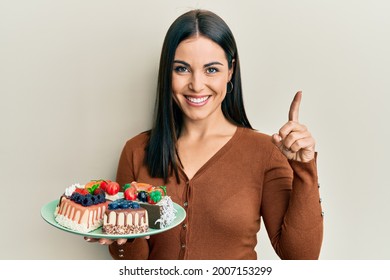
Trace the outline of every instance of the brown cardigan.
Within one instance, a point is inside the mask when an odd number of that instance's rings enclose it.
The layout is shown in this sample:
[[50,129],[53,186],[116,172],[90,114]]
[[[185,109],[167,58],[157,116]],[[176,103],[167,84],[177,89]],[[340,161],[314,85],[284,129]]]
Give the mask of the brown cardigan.
[[323,233],[323,222],[317,178],[316,160],[306,163],[288,161],[273,144],[270,136],[245,128],[239,128],[227,144],[220,149],[195,175],[192,179],[188,180],[184,172],[180,170],[180,183],[173,177],[165,184],[162,179],[150,177],[144,163],[144,150],[148,137],[146,133],[139,134],[126,143],[120,158],[116,179],[121,186],[132,181],[145,182],[155,185],[167,185],[168,196],[186,209],[187,216],[182,224],[168,231],[151,236],[149,240],[139,238],[120,246],[115,243],[109,246],[110,253],[114,259],[257,259],[255,248],[262,218],[273,247],[281,259],[318,259],[322,243]]

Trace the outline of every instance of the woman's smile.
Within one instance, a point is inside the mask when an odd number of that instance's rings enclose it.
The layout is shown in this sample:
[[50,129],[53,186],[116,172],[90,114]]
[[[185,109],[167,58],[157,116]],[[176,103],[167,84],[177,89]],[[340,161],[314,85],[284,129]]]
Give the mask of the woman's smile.
[[211,96],[210,95],[206,96],[194,96],[184,95],[184,96],[186,99],[188,104],[192,106],[201,106],[205,105]]

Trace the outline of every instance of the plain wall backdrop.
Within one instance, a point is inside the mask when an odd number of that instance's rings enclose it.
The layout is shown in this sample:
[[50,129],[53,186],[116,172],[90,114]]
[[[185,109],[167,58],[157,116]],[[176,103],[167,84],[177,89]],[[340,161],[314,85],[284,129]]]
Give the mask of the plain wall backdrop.
[[[185,1],[181,0],[161,1],[102,1],[96,0],[70,1],[10,1],[0,0],[0,127],[1,241],[0,259],[110,259],[106,246],[86,243],[82,237],[64,232],[48,225],[40,216],[40,208],[48,202],[58,198],[68,185],[99,178],[114,179],[119,155],[126,140],[151,127],[155,96],[158,65],[163,39],[169,26],[179,15],[193,8],[209,9],[220,15],[232,29],[238,45],[241,64],[245,104],[249,119],[255,128],[269,134],[276,132],[286,122],[289,105],[296,91],[303,90],[299,121],[307,125],[317,141],[319,176],[325,227],[321,259],[390,259],[390,197],[389,166],[390,72],[390,1],[302,1]],[[271,247],[264,227],[261,228],[258,248],[258,259],[278,259]]]

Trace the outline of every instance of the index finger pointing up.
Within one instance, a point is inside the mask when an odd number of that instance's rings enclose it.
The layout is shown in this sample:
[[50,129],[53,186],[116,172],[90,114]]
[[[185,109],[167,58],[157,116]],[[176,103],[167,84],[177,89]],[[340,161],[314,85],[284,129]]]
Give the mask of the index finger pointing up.
[[295,95],[293,100],[290,106],[289,115],[289,121],[298,121],[299,112],[299,108],[301,100],[302,95],[302,91],[298,91]]

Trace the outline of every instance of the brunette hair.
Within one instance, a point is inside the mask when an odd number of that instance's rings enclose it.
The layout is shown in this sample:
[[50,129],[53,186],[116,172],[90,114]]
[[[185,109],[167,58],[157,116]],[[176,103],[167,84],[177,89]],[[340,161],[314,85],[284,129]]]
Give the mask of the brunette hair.
[[177,156],[176,147],[177,140],[181,132],[183,121],[183,113],[174,101],[172,97],[172,77],[173,63],[177,47],[184,40],[196,35],[200,35],[209,38],[220,46],[225,52],[229,68],[234,67],[231,81],[233,85],[232,91],[226,96],[221,105],[224,116],[232,123],[238,126],[252,128],[246,115],[243,102],[239,60],[236,43],[233,35],[230,29],[223,19],[217,15],[209,11],[203,10],[192,10],[182,15],[175,20],[169,28],[165,37],[161,53],[158,77],[157,91],[154,120],[146,150],[145,163],[149,170],[151,176],[164,178],[165,182],[173,171],[179,182],[178,169],[179,160]]

